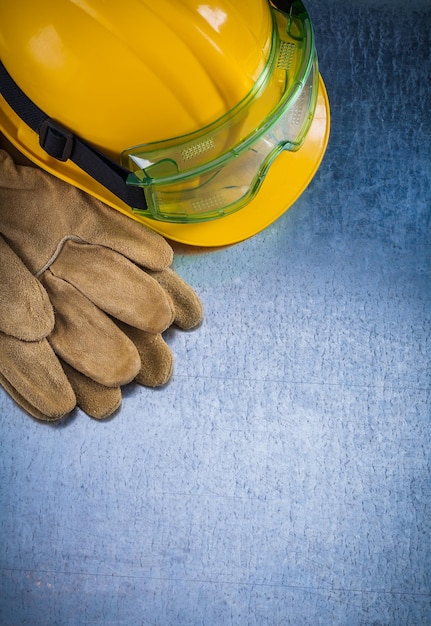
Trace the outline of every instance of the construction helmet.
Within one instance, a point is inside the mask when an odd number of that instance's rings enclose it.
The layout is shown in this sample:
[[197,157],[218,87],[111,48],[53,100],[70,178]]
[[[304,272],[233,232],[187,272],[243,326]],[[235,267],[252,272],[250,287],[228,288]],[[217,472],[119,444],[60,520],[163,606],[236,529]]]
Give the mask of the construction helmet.
[[43,169],[80,188],[172,240],[200,246],[220,246],[244,240],[268,226],[298,198],[316,172],[328,143],[329,109],[324,83],[319,75],[311,22],[301,0],[216,0],[204,3],[200,0],[129,0],[126,11],[121,3],[102,0],[25,0],[0,3],[0,130],[23,153]]

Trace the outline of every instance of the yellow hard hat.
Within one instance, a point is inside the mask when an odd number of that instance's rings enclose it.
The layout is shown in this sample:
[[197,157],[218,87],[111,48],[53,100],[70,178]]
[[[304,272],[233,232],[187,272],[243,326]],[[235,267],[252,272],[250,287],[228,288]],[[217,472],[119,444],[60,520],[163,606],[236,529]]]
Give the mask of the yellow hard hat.
[[256,234],[280,216],[299,196],[316,172],[325,151],[329,130],[329,106],[324,84],[319,75],[311,22],[301,0],[252,0],[219,0],[204,5],[200,0],[129,0],[126,12],[121,3],[107,3],[101,0],[23,0],[19,3],[0,3],[0,129],[15,146],[38,165],[173,240],[200,246],[219,246],[237,242]]

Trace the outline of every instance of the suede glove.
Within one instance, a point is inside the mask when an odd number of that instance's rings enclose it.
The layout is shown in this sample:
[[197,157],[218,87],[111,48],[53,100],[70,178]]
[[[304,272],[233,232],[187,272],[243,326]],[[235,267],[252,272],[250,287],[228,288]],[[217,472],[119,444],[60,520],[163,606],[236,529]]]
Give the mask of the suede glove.
[[76,399],[72,388],[58,359],[47,341],[47,337],[54,328],[54,312],[46,292],[38,280],[34,277],[0,235],[0,383],[11,396],[30,414],[41,419],[46,415],[46,419],[57,419],[71,411],[76,406]]
[[[173,257],[172,249],[162,237],[101,203],[92,197],[36,168],[16,165],[6,151],[0,149],[0,231],[4,238],[2,245],[2,304],[0,308],[0,383],[29,413],[40,419],[57,419],[71,410],[76,402],[91,416],[101,418],[111,414],[121,403],[120,386],[135,379],[142,384],[156,386],[166,383],[172,371],[172,354],[161,335],[173,322],[183,328],[192,328],[202,319],[202,307],[194,291],[169,268]],[[23,355],[30,349],[34,351],[31,360]],[[39,378],[34,371],[43,360]]]

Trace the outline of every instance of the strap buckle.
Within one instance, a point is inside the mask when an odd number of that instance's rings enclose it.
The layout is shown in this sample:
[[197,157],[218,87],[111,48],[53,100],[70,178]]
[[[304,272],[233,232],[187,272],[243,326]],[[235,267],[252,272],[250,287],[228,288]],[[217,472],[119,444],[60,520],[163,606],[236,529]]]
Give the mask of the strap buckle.
[[52,120],[48,118],[43,123],[39,132],[39,143],[48,155],[60,161],[67,161],[70,157],[72,153],[74,145],[74,138],[73,134],[63,128]]

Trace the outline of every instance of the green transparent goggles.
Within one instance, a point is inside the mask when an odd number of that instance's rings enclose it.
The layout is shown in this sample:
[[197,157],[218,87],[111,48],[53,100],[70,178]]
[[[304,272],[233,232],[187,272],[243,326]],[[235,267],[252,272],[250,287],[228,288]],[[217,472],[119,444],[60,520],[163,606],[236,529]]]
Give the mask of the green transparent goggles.
[[206,221],[229,215],[246,205],[256,194],[272,162],[282,150],[295,151],[302,145],[313,119],[318,94],[318,70],[311,21],[301,1],[294,1],[288,13],[271,8],[273,20],[272,42],[268,62],[252,91],[235,108],[214,123],[194,133],[160,142],[137,146],[123,151],[120,162],[131,171],[126,183],[143,188],[148,207],[146,211],[136,209],[136,213],[162,221],[184,223]]

